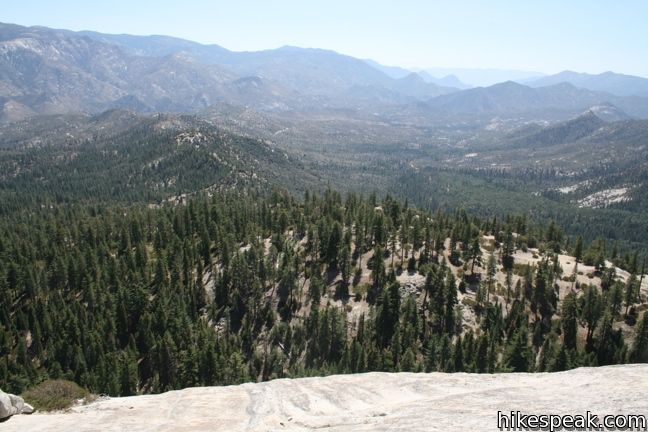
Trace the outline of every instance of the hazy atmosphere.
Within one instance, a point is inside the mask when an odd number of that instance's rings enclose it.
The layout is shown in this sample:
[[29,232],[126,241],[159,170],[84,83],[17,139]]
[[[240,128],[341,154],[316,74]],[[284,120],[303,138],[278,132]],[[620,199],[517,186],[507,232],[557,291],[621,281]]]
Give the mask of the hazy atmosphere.
[[0,8],[0,430],[25,432],[105,431],[331,431],[648,430],[648,32],[648,3],[641,1],[326,1],[182,1],[53,2],[5,0]]
[[134,2],[125,0],[84,2],[72,0],[57,1],[55,9],[49,1],[27,1],[5,0],[2,5],[1,20],[23,25],[43,25],[56,28],[142,35],[163,34],[220,46],[237,51],[277,48],[285,45],[329,49],[359,58],[371,58],[384,64],[412,68],[429,68],[436,67],[518,69],[549,74],[568,69],[579,72],[600,73],[609,70],[648,77],[648,28],[648,3],[640,0],[602,1],[477,1],[367,1],[304,1],[290,0],[268,1],[148,0]]

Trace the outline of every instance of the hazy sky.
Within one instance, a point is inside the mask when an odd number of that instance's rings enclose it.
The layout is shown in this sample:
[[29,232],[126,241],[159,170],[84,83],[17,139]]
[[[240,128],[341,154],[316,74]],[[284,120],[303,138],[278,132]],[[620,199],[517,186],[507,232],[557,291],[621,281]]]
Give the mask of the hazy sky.
[[85,29],[111,33],[150,34],[166,34],[206,43],[215,43],[232,50],[257,50],[289,45],[330,49],[357,57],[374,59],[384,64],[408,67],[449,67],[521,69],[552,73],[567,69],[593,73],[609,70],[648,77],[648,0],[487,0],[477,1],[353,0],[301,1],[199,0],[113,0],[109,1],[95,0],[1,0],[0,21],[81,30]]

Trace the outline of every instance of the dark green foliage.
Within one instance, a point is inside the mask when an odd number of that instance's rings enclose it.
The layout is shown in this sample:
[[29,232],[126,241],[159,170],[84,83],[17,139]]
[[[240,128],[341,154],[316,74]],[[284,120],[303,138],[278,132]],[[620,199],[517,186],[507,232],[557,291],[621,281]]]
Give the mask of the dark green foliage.
[[[162,206],[72,205],[13,212],[0,216],[0,387],[17,393],[50,377],[72,380],[96,394],[124,395],[163,391],[190,386],[231,384],[282,377],[370,371],[473,371],[477,372],[555,370],[592,363],[607,364],[626,361],[626,348],[620,333],[613,328],[621,307],[623,286],[613,278],[606,294],[590,288],[579,299],[572,293],[559,306],[552,283],[558,271],[549,257],[525,272],[524,283],[503,305],[495,283],[496,252],[489,254],[491,274],[482,284],[490,289],[478,309],[476,325],[466,329],[461,311],[471,306],[458,300],[462,281],[467,297],[472,295],[467,282],[457,279],[443,252],[443,239],[456,237],[449,253],[461,251],[463,240],[471,241],[482,232],[524,232],[525,240],[543,246],[557,239],[558,228],[548,237],[535,232],[522,217],[481,221],[464,213],[429,215],[387,197],[349,195],[343,200],[339,193],[307,194],[302,203],[284,192],[260,193],[250,190],[243,192],[223,192]],[[413,261],[410,271],[426,276],[420,296],[403,291],[390,262]],[[637,326],[638,338],[629,351],[632,361],[645,361],[645,318]],[[356,301],[349,294],[353,267],[372,273],[358,276]],[[589,331],[586,348],[577,339],[579,324]],[[357,300],[367,311],[355,316],[347,314]],[[557,311],[561,311],[561,326],[551,325]]]
[[632,349],[630,353],[630,361],[636,363],[644,363],[648,362],[648,314],[644,313],[643,318],[639,322],[635,339]]
[[103,133],[95,133],[91,139],[75,140],[65,139],[66,145],[32,146],[0,151],[0,172],[17,174],[2,177],[0,184],[0,213],[35,207],[83,202],[96,203],[150,203],[218,186],[247,185],[252,187],[271,179],[277,183],[286,184],[293,179],[285,176],[298,174],[300,165],[285,154],[260,141],[223,132],[209,123],[190,116],[160,115],[142,118],[124,131],[118,132],[108,129]]
[[505,365],[514,372],[528,372],[532,363],[532,353],[530,348],[529,348],[527,332],[525,326],[521,326],[513,336],[505,352]]
[[578,306],[576,295],[570,292],[564,299],[562,308],[561,321],[563,336],[563,344],[568,349],[575,349],[576,347],[577,338]]

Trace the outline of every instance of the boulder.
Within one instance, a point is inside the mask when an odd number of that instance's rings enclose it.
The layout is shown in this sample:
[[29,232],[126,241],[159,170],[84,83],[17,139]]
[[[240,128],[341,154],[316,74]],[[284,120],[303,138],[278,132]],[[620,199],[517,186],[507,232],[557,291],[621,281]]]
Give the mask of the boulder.
[[419,296],[421,292],[421,287],[412,283],[408,282],[399,287],[399,293],[402,299],[403,298],[410,296]]
[[16,411],[17,414],[22,412],[24,406],[24,402],[23,398],[20,397],[12,394],[8,394],[8,396],[10,400],[12,405]]
[[13,407],[11,400],[8,394],[4,393],[5,392],[0,391],[0,420],[13,416],[16,412],[16,408]]
[[34,412],[34,408],[30,405],[25,403],[22,397],[11,394],[7,394],[0,390],[0,420],[2,420],[17,414],[23,413],[30,414]]

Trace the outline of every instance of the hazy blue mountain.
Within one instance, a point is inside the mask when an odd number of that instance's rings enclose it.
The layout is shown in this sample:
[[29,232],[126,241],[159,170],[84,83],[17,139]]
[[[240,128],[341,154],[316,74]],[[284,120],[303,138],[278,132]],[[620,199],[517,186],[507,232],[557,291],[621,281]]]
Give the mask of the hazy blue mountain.
[[395,83],[392,88],[402,94],[408,96],[420,98],[426,95],[429,97],[434,97],[443,94],[448,94],[457,91],[457,88],[448,87],[444,87],[425,81],[421,75],[416,73],[410,73],[410,74],[395,81]]
[[[391,78],[375,64],[328,50],[286,46],[276,49],[253,52],[233,52],[217,45],[206,45],[167,36],[108,35],[94,32],[75,32],[45,28],[0,24],[0,122],[7,123],[35,115],[80,112],[94,113],[113,108],[122,108],[142,112],[196,112],[217,104],[237,105],[263,111],[343,109],[355,114],[380,113],[388,120],[398,119],[416,123],[443,121],[453,115],[491,117],[500,115],[534,119],[564,120],[591,108],[610,121],[631,117],[648,118],[648,97],[623,96],[580,88],[567,83],[534,88],[511,82],[459,91],[465,82],[461,75],[448,75],[436,80],[430,71],[411,72],[399,78]],[[528,77],[533,72],[485,70],[459,70],[472,77],[498,79],[504,76]],[[408,71],[391,67],[387,72],[393,75]]]
[[[97,40],[116,44],[132,54],[138,55],[159,56],[181,53],[185,53],[200,62],[218,65],[239,75],[246,76],[257,76],[277,82],[295,91],[312,96],[337,97],[351,88],[355,94],[360,88],[377,88],[380,93],[386,94],[386,89],[398,93],[403,85],[393,80],[404,78],[412,72],[400,68],[383,66],[370,60],[361,60],[328,50],[287,46],[276,49],[248,52],[233,52],[217,45],[204,45],[182,39],[164,36],[140,36],[103,34],[94,32],[84,32],[89,36]],[[400,102],[400,96],[404,95],[421,99],[451,91],[436,89],[432,84],[422,87],[422,94],[412,94],[409,87],[405,85],[405,94],[397,95],[395,100],[381,102]],[[347,94],[343,99],[348,102]],[[364,93],[365,98],[370,96]]]
[[564,71],[557,74],[536,79],[527,80],[524,84],[534,87],[539,87],[557,84],[562,82],[566,82],[578,87],[584,88],[595,91],[602,91],[617,95],[624,96],[638,95],[639,96],[648,96],[648,79],[640,77],[615,73],[610,71],[595,75],[570,71]]
[[143,56],[161,57],[182,52],[190,54],[205,60],[209,63],[218,63],[223,61],[223,59],[233,54],[232,52],[220,46],[214,44],[204,45],[196,42],[174,37],[160,35],[142,36],[137,36],[125,34],[107,34],[92,31],[70,32],[70,33],[86,36],[101,42],[117,45],[127,52],[134,55]]
[[372,67],[382,72],[386,75],[392,78],[397,79],[403,78],[407,76],[412,73],[412,71],[396,66],[386,66],[379,63],[373,60],[369,59],[363,60]]
[[36,114],[52,114],[72,112],[97,112],[116,107],[145,111],[162,111],[177,112],[196,111],[222,101],[251,106],[261,109],[283,109],[300,104],[303,100],[299,94],[270,80],[253,77],[248,79],[217,65],[200,63],[185,53],[176,53],[158,57],[138,56],[127,53],[119,46],[67,31],[54,30],[42,27],[26,27],[0,24],[0,122],[10,122]]
[[434,77],[441,76],[454,75],[462,82],[468,85],[477,87],[478,86],[484,87],[507,81],[519,81],[527,79],[542,77],[544,74],[532,71],[493,69],[480,69],[458,68],[429,68],[424,70]]
[[454,75],[447,75],[440,78],[436,78],[426,71],[424,70],[417,73],[427,82],[432,83],[440,86],[457,88],[460,89],[467,89],[473,87],[464,83],[460,80]]
[[241,76],[257,76],[278,81],[297,91],[308,94],[327,95],[334,94],[352,86],[363,85],[383,85],[390,82],[390,77],[361,60],[326,50],[286,46],[276,49],[251,52],[233,52],[217,45],[205,45],[177,38],[162,36],[147,36],[115,35],[90,32],[86,34],[96,40],[113,43],[121,47],[131,55],[162,56],[180,53],[185,53],[202,63],[219,65]]
[[396,66],[386,66],[374,61],[370,59],[366,59],[365,62],[376,69],[395,79],[403,79],[415,73],[421,77],[425,82],[437,85],[437,86],[442,87],[460,89],[466,89],[472,87],[462,82],[455,75],[449,75],[439,78],[435,77],[423,70],[416,72]]
[[534,114],[536,118],[561,118],[570,117],[595,106],[612,104],[631,116],[642,118],[648,118],[648,98],[632,97],[623,97],[601,92],[596,92],[578,88],[570,84],[564,83],[545,87],[533,88],[511,81],[487,87],[480,87],[437,97],[428,101],[428,107],[444,115],[459,114],[494,116],[500,115],[519,116],[527,114]]
[[328,50],[287,46],[276,49],[254,52],[242,52],[223,65],[240,74],[254,74],[272,79],[276,79],[289,87],[306,94],[323,95],[332,95],[353,86],[362,85],[388,85],[393,80],[383,73],[371,67],[363,61]]
[[163,36],[106,35],[94,32],[75,32],[45,28],[0,24],[0,122],[11,122],[37,114],[53,114],[71,112],[95,112],[112,108],[123,108],[141,111],[195,112],[214,104],[224,102],[266,110],[305,109],[325,107],[351,108],[370,105],[391,105],[420,101],[456,90],[427,83],[418,75],[410,74],[400,79],[393,79],[361,60],[326,50],[290,47],[254,52],[233,52],[216,45],[203,45],[181,39]]

